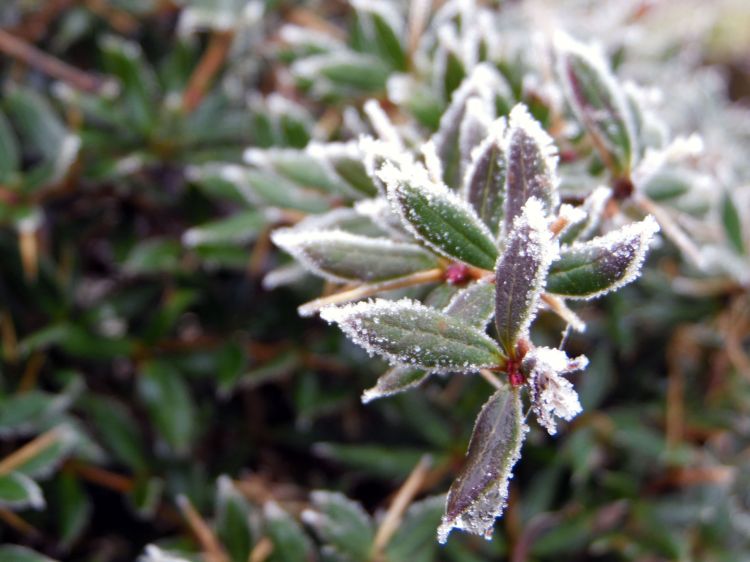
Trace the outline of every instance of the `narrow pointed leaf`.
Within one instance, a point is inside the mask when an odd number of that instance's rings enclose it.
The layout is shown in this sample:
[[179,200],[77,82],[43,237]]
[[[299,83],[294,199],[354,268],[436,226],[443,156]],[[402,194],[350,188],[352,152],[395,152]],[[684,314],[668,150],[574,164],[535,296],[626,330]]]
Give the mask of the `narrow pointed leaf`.
[[0,476],[0,507],[14,509],[24,509],[28,508],[41,509],[46,505],[39,485],[33,480],[24,474],[17,472],[12,472]]
[[496,70],[489,65],[479,64],[453,93],[450,104],[441,117],[438,129],[432,138],[438,156],[442,162],[443,174],[443,182],[454,189],[459,187],[461,175],[461,145],[460,140],[461,128],[467,109],[468,100],[477,98],[486,103],[493,99],[496,85],[503,82]]
[[504,127],[502,123],[494,124],[496,130],[476,149],[471,163],[464,179],[464,196],[474,209],[480,218],[493,234],[497,234],[503,216],[505,195],[507,162],[503,147],[502,136]]
[[460,125],[459,134],[459,147],[461,163],[461,175],[464,176],[472,160],[473,151],[488,137],[493,120],[492,115],[485,100],[477,97],[472,97],[467,100],[465,115]]
[[495,518],[501,515],[506,505],[508,493],[508,482],[512,475],[511,471],[519,457],[521,445],[527,428],[523,422],[522,405],[519,392],[510,388],[497,391],[485,404],[478,416],[470,442],[464,467],[450,488],[447,499],[445,515],[438,530],[438,540],[444,544],[453,528],[459,529],[488,538],[492,535]]
[[302,520],[313,528],[325,546],[335,552],[338,558],[344,561],[355,562],[368,559],[375,534],[372,521],[361,505],[347,498],[341,493],[322,491],[314,491],[311,495],[313,509],[308,509],[302,513]]
[[57,561],[23,546],[22,546],[8,544],[0,546],[0,559],[4,562],[57,562]]
[[403,276],[419,271],[435,268],[439,262],[435,256],[417,245],[392,241],[386,238],[371,238],[334,230],[324,231],[308,231],[297,229],[285,229],[274,232],[272,239],[279,246],[291,254],[309,270],[332,281],[380,281]]
[[218,482],[218,491],[216,501],[216,529],[217,535],[233,562],[246,562],[252,549],[253,541],[250,526],[250,505],[228,477],[220,476]]
[[624,93],[609,69],[601,54],[563,34],[556,36],[558,63],[557,69],[567,101],[584,127],[591,136],[602,159],[617,176],[628,176],[638,150],[632,116]]
[[442,312],[408,299],[393,301],[379,299],[340,307],[327,307],[320,314],[326,321],[338,323],[347,336],[370,353],[381,355],[393,362],[412,365],[435,371],[472,371],[497,365],[503,355],[496,343],[483,332],[474,328],[468,323],[448,316]]
[[551,138],[531,116],[525,106],[519,104],[511,111],[505,156],[507,160],[504,217],[505,232],[509,231],[515,219],[519,215],[529,198],[534,197],[541,201],[546,215],[552,212],[559,204],[559,196],[557,192],[558,182],[555,172],[557,161],[557,154]]
[[638,276],[650,242],[659,228],[655,220],[650,216],[644,220],[584,243],[576,244],[562,251],[560,257],[551,264],[545,291],[569,298],[587,299],[599,296],[616,289],[634,280]]
[[8,185],[12,180],[14,175],[18,172],[20,165],[20,153],[17,141],[8,121],[3,113],[0,111],[0,185]]
[[423,383],[432,374],[428,371],[407,365],[396,365],[388,370],[379,377],[374,387],[366,390],[362,395],[362,402],[365,404],[373,400],[403,392],[416,387]]
[[274,502],[270,501],[266,503],[263,510],[266,534],[273,545],[273,555],[269,560],[276,562],[303,562],[312,560],[313,545],[308,537],[304,532],[299,523]]
[[745,245],[742,228],[742,222],[739,213],[733,200],[729,193],[725,193],[723,199],[721,212],[722,218],[722,222],[726,236],[734,250],[741,255],[745,253]]
[[386,166],[380,171],[380,176],[387,185],[389,200],[401,217],[406,227],[416,236],[441,254],[484,269],[492,269],[497,256],[497,250],[491,234],[487,228],[476,215],[472,208],[443,185],[433,183],[428,179],[424,169],[416,166],[408,167],[403,171],[391,166]]
[[521,215],[515,220],[508,237],[505,249],[496,266],[496,282],[495,317],[499,340],[507,353],[513,354],[518,339],[525,336],[534,317],[549,266],[557,253],[557,244],[552,240],[544,218],[542,205],[536,198],[532,198],[526,204]]

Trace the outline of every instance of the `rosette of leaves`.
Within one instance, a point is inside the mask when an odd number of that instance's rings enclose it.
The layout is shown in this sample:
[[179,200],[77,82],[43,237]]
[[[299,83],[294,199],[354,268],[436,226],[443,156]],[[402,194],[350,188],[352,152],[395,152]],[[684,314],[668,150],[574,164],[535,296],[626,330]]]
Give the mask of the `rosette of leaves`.
[[[434,373],[481,373],[496,383],[497,391],[479,412],[464,468],[451,488],[439,534],[442,543],[454,527],[490,537],[495,518],[503,512],[507,495],[507,483],[527,429],[522,414],[522,394],[525,388],[540,423],[552,434],[556,429],[554,418],[570,419],[581,410],[577,395],[565,375],[586,366],[586,357],[570,358],[562,350],[533,345],[528,330],[543,303],[580,330],[582,322],[563,304],[566,299],[590,299],[618,288],[637,277],[649,244],[658,227],[651,217],[592,239],[610,191],[598,189],[578,207],[560,204],[557,153],[552,140],[522,104],[515,107],[506,118],[495,119],[497,88],[492,69],[480,66],[456,91],[435,135],[412,156],[393,134],[389,141],[361,140],[367,170],[379,191],[378,197],[355,206],[382,231],[376,236],[357,233],[325,223],[325,216],[274,232],[272,239],[310,271],[334,283],[345,283],[345,290],[301,306],[302,314],[317,311],[370,353],[385,357],[393,366],[363,398],[370,400],[415,387]],[[363,299],[399,289],[427,286],[433,291],[421,302],[411,299]],[[486,333],[491,318],[495,319],[492,337]],[[507,381],[497,380],[495,373],[507,375]],[[361,302],[338,306],[353,299]]]

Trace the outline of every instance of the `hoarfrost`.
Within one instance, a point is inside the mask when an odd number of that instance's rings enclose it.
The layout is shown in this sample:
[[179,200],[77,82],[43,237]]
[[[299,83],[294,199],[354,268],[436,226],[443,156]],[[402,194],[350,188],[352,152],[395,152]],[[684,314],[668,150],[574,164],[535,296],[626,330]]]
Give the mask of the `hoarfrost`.
[[561,375],[581,370],[587,366],[588,360],[584,355],[571,359],[560,349],[544,347],[537,347],[529,352],[524,358],[522,368],[527,374],[532,408],[540,424],[553,436],[557,430],[555,416],[568,421],[582,411],[578,396],[571,383]]

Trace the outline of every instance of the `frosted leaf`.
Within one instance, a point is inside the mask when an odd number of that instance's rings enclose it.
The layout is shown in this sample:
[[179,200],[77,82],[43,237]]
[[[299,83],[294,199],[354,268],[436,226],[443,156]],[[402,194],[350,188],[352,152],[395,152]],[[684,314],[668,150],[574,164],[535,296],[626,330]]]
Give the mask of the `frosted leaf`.
[[313,29],[310,27],[287,23],[283,25],[279,31],[279,39],[284,43],[291,47],[295,47],[302,51],[331,51],[345,48],[344,43],[335,37],[327,33]]
[[445,514],[438,529],[438,539],[441,544],[445,543],[452,529],[459,529],[491,539],[495,519],[503,513],[508,497],[508,486],[513,467],[518,460],[523,439],[528,429],[523,420],[521,399],[518,391],[507,388],[498,391],[486,402],[478,416],[471,438],[464,467],[452,485],[447,497]]
[[540,424],[553,436],[557,430],[555,416],[568,421],[582,411],[581,405],[571,382],[561,376],[584,369],[588,363],[587,357],[583,356],[571,359],[562,350],[545,347],[537,347],[529,352],[525,356],[521,367],[526,375],[533,410]]
[[497,255],[497,251],[492,235],[469,205],[446,187],[430,180],[424,167],[413,165],[404,166],[400,169],[387,163],[379,172],[379,176],[388,188],[388,198],[394,210],[398,213],[407,229],[415,236],[443,255],[485,269],[492,269]]
[[20,472],[11,472],[11,473],[0,475],[0,507],[15,510],[30,508],[37,510],[45,508],[45,502],[41,489],[37,483],[26,475]]
[[357,142],[351,141],[344,143],[324,143],[312,142],[307,145],[306,152],[313,157],[326,162],[332,167],[334,172],[360,195],[373,196],[377,194],[377,188],[368,173],[363,162],[364,156]]
[[341,493],[325,491],[313,491],[311,495],[312,509],[305,509],[301,515],[302,522],[313,528],[326,548],[330,549],[343,559],[348,560],[366,560],[371,550],[374,537],[374,530],[372,521],[361,505],[349,499]]
[[490,64],[482,63],[476,67],[453,94],[450,104],[441,117],[438,129],[431,139],[435,145],[437,153],[443,165],[443,181],[449,186],[455,188],[459,185],[461,174],[460,130],[467,110],[468,99],[480,98],[489,106],[494,99],[496,92],[503,80],[496,70]]
[[542,202],[545,214],[549,214],[557,209],[559,202],[558,186],[559,182],[555,172],[557,164],[557,151],[552,140],[539,123],[533,119],[524,104],[518,104],[511,111],[506,141],[505,154],[507,162],[504,217],[505,233],[509,230],[515,219],[520,213],[529,198],[534,197]]
[[461,175],[465,176],[467,169],[471,163],[473,150],[489,135],[490,128],[492,124],[494,112],[492,106],[487,101],[477,97],[472,97],[467,100],[465,115],[460,125],[459,134],[459,147],[461,163]]
[[594,140],[594,144],[605,163],[617,176],[628,176],[638,152],[635,124],[623,90],[610,71],[601,52],[576,41],[566,34],[560,32],[554,37],[558,60],[557,71],[569,104],[582,124]]
[[431,180],[436,183],[441,183],[443,180],[443,168],[442,163],[437,154],[436,147],[432,141],[428,141],[420,147],[425,167]]
[[396,239],[411,239],[411,234],[407,231],[398,215],[392,212],[390,202],[384,197],[378,197],[379,198],[361,200],[354,203],[354,210],[360,215],[367,218],[384,231]]
[[497,365],[502,360],[502,354],[495,341],[466,322],[450,317],[442,312],[408,299],[393,301],[377,299],[339,307],[326,307],[321,312],[321,317],[330,323],[337,323],[348,337],[372,355],[381,355],[394,364],[404,364],[419,367],[437,372],[470,372]]
[[462,195],[473,207],[480,218],[493,234],[497,234],[502,219],[505,195],[507,164],[503,138],[505,133],[505,119],[500,119],[490,125],[488,135],[482,143],[474,149],[471,158],[471,162],[464,177]]
[[495,291],[494,286],[490,283],[476,282],[462,289],[456,293],[444,309],[444,313],[456,318],[465,321],[475,327],[483,330],[491,320],[495,312]]
[[526,335],[536,314],[540,296],[544,286],[548,269],[558,253],[557,241],[552,239],[551,234],[547,227],[542,203],[533,196],[526,203],[521,213],[514,222],[507,239],[505,249],[495,268],[496,310],[495,318],[499,339],[507,353],[514,355],[517,341]]
[[381,281],[436,267],[437,263],[435,256],[417,245],[392,241],[386,238],[374,238],[353,234],[339,230],[308,230],[296,228],[274,230],[271,237],[273,242],[292,255],[313,273],[335,282],[358,281]]
[[559,258],[550,267],[546,288],[547,292],[574,299],[590,299],[615,290],[635,280],[639,275],[643,261],[653,237],[659,230],[659,226],[653,217],[649,215],[642,221],[634,223],[587,242],[577,243],[563,249]]
[[376,399],[397,394],[416,387],[420,385],[430,376],[431,372],[411,366],[405,365],[396,365],[388,370],[379,377],[374,386],[364,391],[361,398],[362,403],[366,404]]
[[290,264],[278,267],[270,271],[263,277],[262,284],[263,288],[268,291],[274,290],[278,288],[299,282],[308,275],[308,270],[295,262]]
[[400,134],[390,119],[377,100],[371,99],[366,101],[363,107],[365,114],[368,118],[373,129],[381,141],[392,145],[399,150],[403,150],[403,144]]
[[382,235],[383,231],[376,226],[369,218],[359,213],[354,209],[346,207],[339,207],[320,214],[313,214],[309,215],[297,223],[292,229],[296,231],[327,230],[341,230],[357,234],[378,235]]
[[381,180],[378,172],[385,163],[401,167],[408,166],[412,164],[414,160],[410,153],[398,144],[378,140],[368,136],[362,136],[359,140],[359,146],[363,156],[363,162],[366,171],[381,193],[385,196],[386,188]]
[[612,196],[612,190],[605,186],[599,186],[591,192],[580,208],[584,211],[584,215],[576,219],[571,219],[568,226],[561,232],[559,238],[562,243],[571,243],[577,240],[581,241],[590,238],[596,231],[599,227],[607,203]]

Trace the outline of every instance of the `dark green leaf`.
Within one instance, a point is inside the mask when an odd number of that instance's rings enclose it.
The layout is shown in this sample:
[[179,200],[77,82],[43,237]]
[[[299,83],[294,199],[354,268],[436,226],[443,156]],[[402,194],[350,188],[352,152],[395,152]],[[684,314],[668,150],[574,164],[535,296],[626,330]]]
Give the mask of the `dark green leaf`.
[[39,485],[23,473],[15,472],[10,472],[12,473],[0,475],[0,507],[15,510],[30,508],[37,509],[43,509],[46,505]]
[[564,249],[557,260],[551,265],[545,291],[570,298],[592,298],[614,290],[632,281],[638,276],[652,237],[658,230],[658,226],[652,216],[643,221],[632,224],[603,236]]
[[414,167],[403,171],[391,166],[381,169],[381,176],[388,186],[388,197],[410,231],[441,254],[484,269],[493,269],[497,256],[497,250],[491,234],[470,206],[442,185],[431,182],[422,168]]
[[250,517],[251,507],[245,498],[236,488],[230,479],[225,476],[221,476],[218,481],[218,492],[216,500],[216,531],[221,543],[226,549],[233,562],[247,562],[253,545],[252,535],[250,525]]
[[368,559],[371,550],[374,537],[374,530],[372,520],[360,505],[339,493],[323,491],[314,491],[311,495],[313,508],[304,512],[302,516],[304,522],[313,528],[323,544],[333,549],[342,561],[356,562]]
[[313,549],[311,541],[303,531],[300,525],[276,503],[271,501],[266,503],[264,507],[264,514],[266,534],[273,544],[273,550],[268,562],[307,562],[313,560]]
[[324,230],[284,229],[273,232],[273,241],[293,256],[311,271],[323,277],[337,282],[356,281],[382,281],[437,267],[438,261],[434,255],[417,245],[393,241],[386,238],[373,238],[352,234],[339,230]]
[[408,299],[393,301],[379,300],[338,307],[328,307],[321,312],[321,317],[330,322],[336,322],[351,339],[369,352],[382,355],[396,363],[408,364],[436,371],[472,371],[495,366],[501,361],[502,353],[496,343],[484,333],[468,323],[449,316],[442,312]]
[[725,192],[722,203],[722,221],[725,233],[732,247],[737,253],[741,255],[745,253],[745,244],[742,227],[742,220],[740,215],[730,193]]

